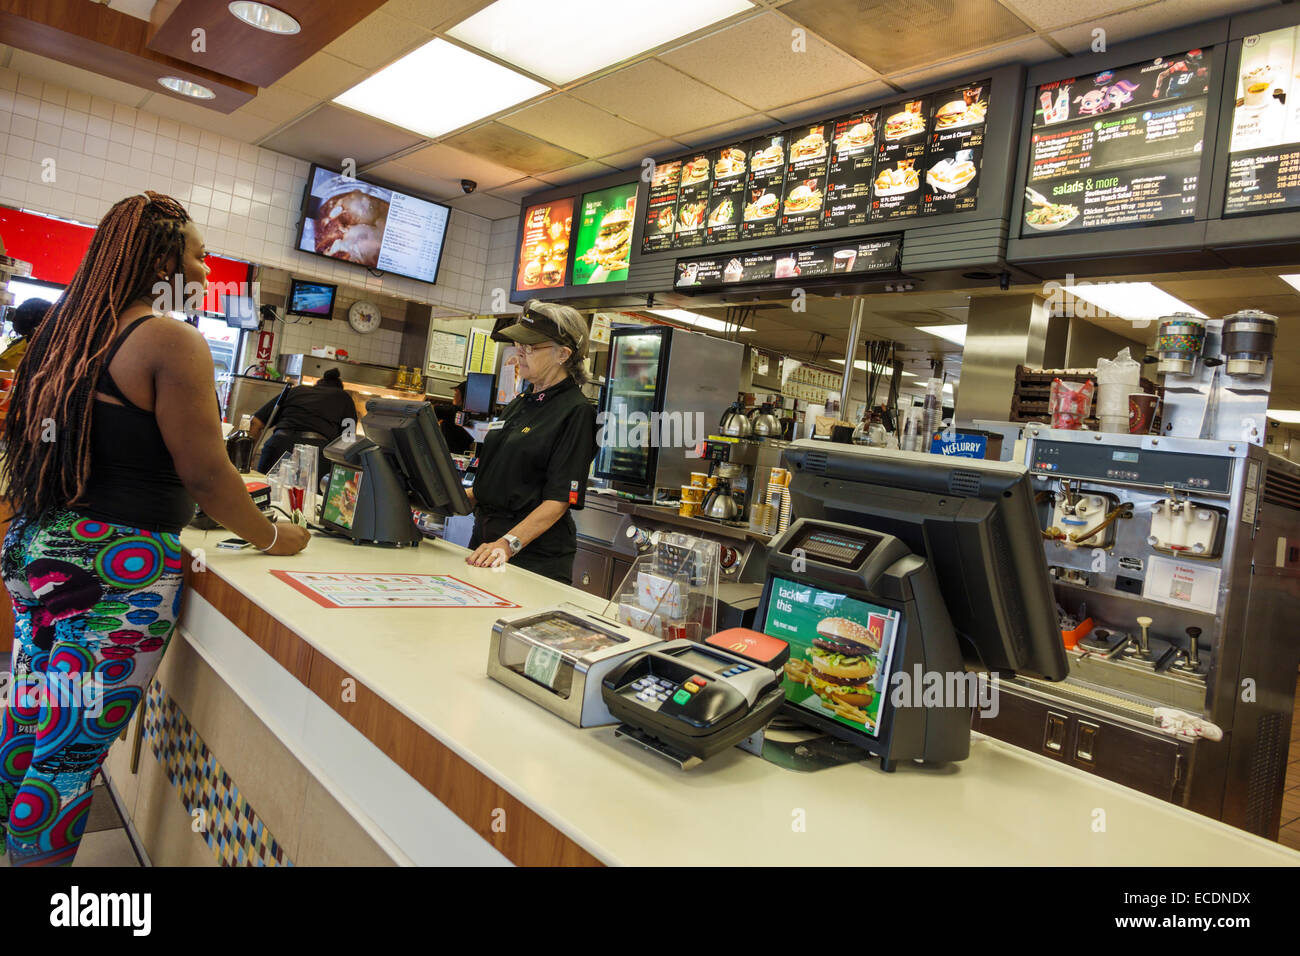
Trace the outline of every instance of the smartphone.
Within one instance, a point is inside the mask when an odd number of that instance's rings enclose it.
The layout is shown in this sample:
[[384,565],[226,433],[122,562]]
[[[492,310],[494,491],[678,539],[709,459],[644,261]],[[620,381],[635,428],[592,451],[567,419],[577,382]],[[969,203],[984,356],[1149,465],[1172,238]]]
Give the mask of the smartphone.
[[238,550],[249,546],[249,542],[243,539],[233,537],[220,541],[217,548]]

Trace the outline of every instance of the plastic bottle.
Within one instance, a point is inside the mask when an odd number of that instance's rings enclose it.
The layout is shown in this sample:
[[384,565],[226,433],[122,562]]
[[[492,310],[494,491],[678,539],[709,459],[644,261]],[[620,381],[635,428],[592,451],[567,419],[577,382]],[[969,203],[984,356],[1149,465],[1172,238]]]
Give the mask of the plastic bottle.
[[229,459],[240,473],[248,473],[253,445],[253,440],[248,432],[251,427],[251,415],[244,415],[240,421],[239,428],[228,436],[226,442],[226,448]]

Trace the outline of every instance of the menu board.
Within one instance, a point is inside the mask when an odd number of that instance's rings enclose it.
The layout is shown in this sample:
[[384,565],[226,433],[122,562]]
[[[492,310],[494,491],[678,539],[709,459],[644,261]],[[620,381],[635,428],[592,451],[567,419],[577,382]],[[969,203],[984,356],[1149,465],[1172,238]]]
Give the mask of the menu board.
[[987,105],[987,84],[978,84],[958,88],[933,96],[926,155],[921,212],[927,214],[966,212],[976,207],[978,195],[978,180],[982,165]]
[[528,207],[524,215],[515,289],[519,291],[560,287],[564,283],[574,206],[572,197]]
[[836,243],[824,243],[726,256],[696,257],[677,260],[675,289],[699,291],[733,285],[791,279],[803,279],[834,275],[862,274],[897,271],[901,252],[902,235],[893,235]]
[[705,232],[705,241],[709,243],[730,242],[740,238],[748,161],[748,155],[742,143],[715,149],[710,155],[712,170],[712,180]]
[[710,156],[706,151],[687,158],[683,163],[677,205],[677,219],[675,229],[674,247],[679,248],[699,247],[705,243],[705,220],[707,215],[711,176]]
[[785,136],[777,134],[757,138],[748,142],[749,164],[744,197],[745,203],[742,214],[742,236],[746,239],[766,238],[777,235],[779,214],[784,188],[785,160]]
[[1050,82],[1036,89],[1022,236],[1188,219],[1194,216],[1211,74],[1206,51],[1198,49],[1084,77]]
[[1300,209],[1300,29],[1291,27],[1243,39],[1241,62],[1236,83],[1224,216]]
[[646,220],[642,248],[643,254],[672,248],[676,215],[677,197],[683,163],[679,160],[655,165],[648,195]]
[[790,133],[779,230],[783,234],[804,232],[822,228],[821,214],[824,204],[830,147],[829,134],[832,124],[820,123],[796,129]]
[[880,135],[876,152],[876,163],[873,184],[873,219],[891,219],[917,215],[920,211],[920,177],[927,144],[927,99],[917,98],[883,107]]
[[631,183],[585,194],[580,201],[572,282],[574,286],[626,280],[629,265],[631,241],[638,183]]
[[828,229],[862,225],[869,221],[871,214],[871,201],[878,111],[857,111],[831,123],[832,134],[831,155],[829,162],[827,193],[822,212],[822,228]]

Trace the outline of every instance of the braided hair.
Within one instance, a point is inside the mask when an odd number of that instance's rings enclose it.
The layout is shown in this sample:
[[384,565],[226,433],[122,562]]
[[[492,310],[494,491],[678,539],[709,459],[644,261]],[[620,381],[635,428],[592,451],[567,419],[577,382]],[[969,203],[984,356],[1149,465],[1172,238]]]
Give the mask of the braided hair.
[[140,298],[152,298],[160,274],[170,269],[182,272],[185,241],[182,229],[191,219],[181,204],[168,196],[149,191],[117,202],[104,216],[70,285],[33,334],[17,373],[4,433],[6,451],[3,466],[7,500],[17,515],[39,518],[54,509],[76,504],[86,490],[90,468],[92,404],[121,313]]

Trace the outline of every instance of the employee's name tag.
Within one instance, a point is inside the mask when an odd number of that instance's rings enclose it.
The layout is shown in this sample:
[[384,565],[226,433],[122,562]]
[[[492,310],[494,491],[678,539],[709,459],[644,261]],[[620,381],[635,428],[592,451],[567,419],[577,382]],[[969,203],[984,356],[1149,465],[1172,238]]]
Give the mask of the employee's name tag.
[[499,420],[493,422],[489,424],[486,430],[490,432],[491,431],[497,430],[503,427],[505,423],[504,420]]

